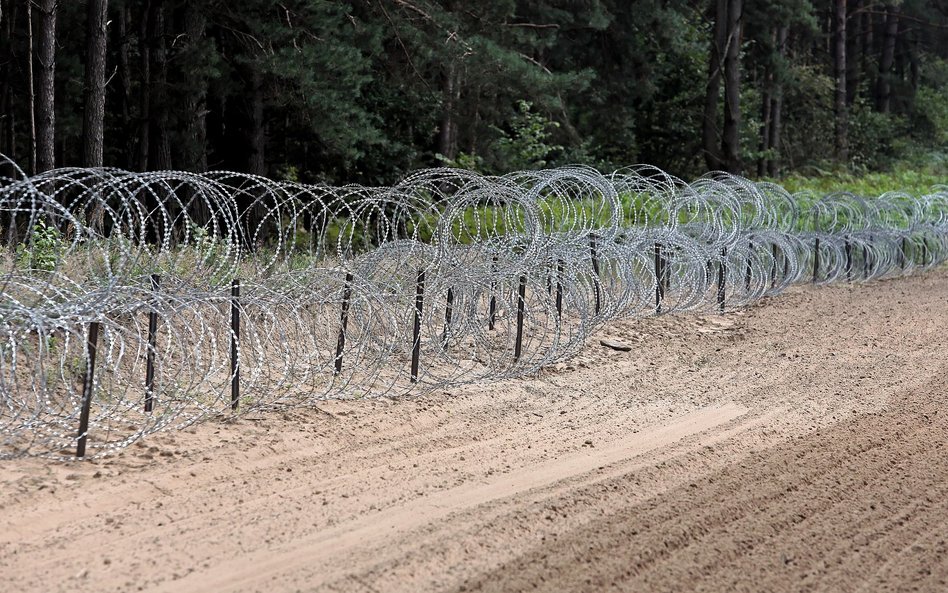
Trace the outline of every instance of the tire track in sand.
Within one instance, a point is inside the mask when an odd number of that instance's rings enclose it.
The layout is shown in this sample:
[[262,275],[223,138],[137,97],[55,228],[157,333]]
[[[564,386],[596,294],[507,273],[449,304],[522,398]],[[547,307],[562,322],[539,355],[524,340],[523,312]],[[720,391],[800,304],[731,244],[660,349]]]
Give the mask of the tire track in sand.
[[257,586],[277,576],[304,570],[312,578],[305,579],[309,589],[344,576],[344,572],[323,567],[346,565],[338,559],[350,555],[354,550],[377,546],[392,536],[424,527],[458,512],[501,499],[512,497],[596,470],[672,444],[684,438],[704,432],[732,421],[745,414],[747,409],[732,403],[702,409],[685,415],[671,423],[634,434],[597,449],[569,455],[491,480],[443,491],[396,508],[343,523],[280,547],[248,554],[215,565],[200,573],[193,573],[181,579],[164,583],[154,590],[174,592],[201,591],[233,591]]

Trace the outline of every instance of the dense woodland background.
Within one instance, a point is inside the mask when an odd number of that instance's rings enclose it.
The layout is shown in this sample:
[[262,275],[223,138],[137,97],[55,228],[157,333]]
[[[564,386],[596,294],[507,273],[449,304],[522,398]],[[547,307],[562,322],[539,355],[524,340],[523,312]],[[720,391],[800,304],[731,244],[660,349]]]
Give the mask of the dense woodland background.
[[410,169],[447,164],[497,172],[567,163],[586,163],[608,169],[645,161],[686,177],[717,168],[754,176],[776,176],[791,171],[920,169],[948,171],[948,0],[701,0],[507,0],[464,2],[457,0],[281,0],[0,0],[0,151],[33,171],[72,165],[105,165],[133,169],[228,169],[304,181],[391,183]]

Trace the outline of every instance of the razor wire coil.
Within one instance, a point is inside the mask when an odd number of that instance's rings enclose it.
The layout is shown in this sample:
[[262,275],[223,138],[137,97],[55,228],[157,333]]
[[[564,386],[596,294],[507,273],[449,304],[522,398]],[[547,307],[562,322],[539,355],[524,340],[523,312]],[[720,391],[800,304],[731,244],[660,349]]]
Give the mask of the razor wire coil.
[[[803,282],[865,281],[933,267],[948,258],[948,188],[940,185],[921,197],[895,191],[878,196],[791,194],[778,185],[715,172],[688,183],[651,166],[635,166],[605,174],[583,165],[491,176],[447,168],[418,171],[390,187],[307,185],[230,172],[131,172],[114,169],[60,169],[29,177],[1,155],[0,197],[0,456],[71,457],[85,401],[91,455],[108,454],[154,432],[177,429],[231,411],[306,406],[325,399],[375,397],[527,375],[578,353],[590,335],[609,320],[681,312],[709,313],[744,306]],[[90,327],[97,327],[96,367],[89,366]],[[239,368],[240,399],[232,401],[235,368]],[[239,313],[240,331],[232,329],[232,310]],[[239,299],[231,292],[239,279]]]

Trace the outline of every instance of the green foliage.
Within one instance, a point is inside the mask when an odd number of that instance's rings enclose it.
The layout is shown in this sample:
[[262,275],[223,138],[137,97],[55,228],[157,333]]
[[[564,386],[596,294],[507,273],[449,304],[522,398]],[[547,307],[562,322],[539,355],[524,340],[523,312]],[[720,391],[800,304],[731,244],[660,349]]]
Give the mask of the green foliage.
[[439,153],[435,155],[438,160],[449,167],[473,171],[481,172],[485,171],[484,158],[478,155],[461,152],[454,159],[450,159]]
[[15,259],[18,267],[29,270],[50,272],[56,270],[66,251],[67,244],[58,228],[52,226],[48,226],[44,220],[40,219],[34,226],[27,242],[17,245]]
[[899,139],[905,136],[905,120],[900,116],[876,112],[865,101],[859,100],[851,107],[849,121],[850,165],[856,171],[879,170],[891,167],[899,156],[906,153],[904,149],[899,150]]
[[495,150],[499,170],[539,169],[547,166],[551,155],[562,150],[562,146],[549,144],[551,131],[559,127],[558,123],[532,111],[532,103],[522,99],[517,106],[517,112],[511,119],[508,132],[502,132],[501,138],[497,141]]
[[295,165],[285,164],[277,169],[277,178],[284,181],[294,183],[300,183],[300,171]]
[[915,132],[917,138],[926,143],[933,149],[944,151],[948,150],[948,94],[933,88],[923,87],[919,91],[916,97],[912,128]]
[[786,169],[792,170],[825,163],[833,158],[834,117],[833,108],[834,81],[820,66],[808,64],[791,64],[788,73],[788,80],[785,91],[782,159]]
[[[305,182],[389,184],[411,169],[442,164],[487,172],[584,162],[606,170],[646,161],[685,178],[705,172],[701,141],[714,9],[711,4],[681,0],[506,0],[476,3],[441,0],[334,2],[329,0],[148,2],[117,0],[110,2],[109,76],[106,119],[106,164],[129,168],[155,165],[157,153],[171,144],[170,167],[187,170],[205,167],[244,172],[262,151],[265,174]],[[741,154],[748,172],[759,157],[775,157],[785,170],[809,171],[839,167],[857,172],[942,165],[948,153],[948,47],[943,40],[948,17],[936,1],[916,0],[882,3],[871,12],[850,2],[850,42],[847,53],[851,72],[849,119],[851,162],[834,163],[834,75],[826,6],[807,0],[764,0],[744,3],[741,55]],[[57,15],[56,148],[64,166],[79,164],[82,144],[86,4],[60,1]],[[2,118],[14,122],[12,143],[5,135],[0,148],[24,164],[30,132],[25,30],[13,30],[4,73],[13,102]],[[882,113],[875,96],[886,5],[902,7],[895,65],[883,78],[892,86],[890,107]],[[764,117],[763,100],[776,83],[784,87],[781,145],[762,154],[759,149]],[[786,51],[781,52],[777,31],[788,27]],[[873,43],[865,47],[866,26],[872,26]]]
[[890,172],[857,174],[824,171],[816,175],[808,176],[795,173],[776,181],[791,192],[811,191],[818,196],[836,192],[848,192],[867,197],[875,197],[887,192],[902,191],[917,195],[923,195],[930,192],[933,186],[945,183],[946,172],[943,168],[942,172],[900,168]]

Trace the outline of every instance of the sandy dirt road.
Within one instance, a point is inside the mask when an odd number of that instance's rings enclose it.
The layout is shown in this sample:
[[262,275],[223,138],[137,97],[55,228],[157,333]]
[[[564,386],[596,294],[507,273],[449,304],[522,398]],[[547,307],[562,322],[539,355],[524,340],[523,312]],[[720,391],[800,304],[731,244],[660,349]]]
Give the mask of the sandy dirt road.
[[115,457],[76,465],[21,459],[0,464],[0,591],[137,591],[200,592],[379,591],[948,591],[948,270],[921,275],[859,286],[802,287],[743,312],[721,317],[663,317],[614,324],[600,334],[634,345],[632,352],[615,352],[592,341],[578,358],[528,379],[476,386],[411,399],[329,403],[312,410],[257,415],[150,438]]

